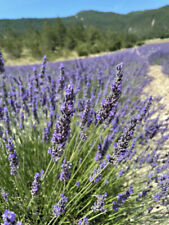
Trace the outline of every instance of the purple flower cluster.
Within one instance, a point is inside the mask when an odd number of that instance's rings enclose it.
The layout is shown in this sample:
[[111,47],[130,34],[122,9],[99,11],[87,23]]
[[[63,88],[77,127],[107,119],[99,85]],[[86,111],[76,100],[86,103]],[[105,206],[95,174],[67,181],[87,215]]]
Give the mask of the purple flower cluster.
[[41,187],[41,179],[43,175],[44,171],[42,169],[40,173],[36,173],[34,177],[34,181],[32,183],[31,193],[33,197],[37,196],[40,191]]
[[[31,167],[27,170],[32,160],[40,160],[38,165],[32,164],[33,171],[39,164],[46,168],[45,177],[42,171],[34,176],[30,192],[35,201],[33,209],[36,221],[30,215],[22,217],[30,223],[39,223],[38,218],[42,219],[43,223],[50,218],[44,214],[43,207],[36,205],[40,202],[45,204],[45,208],[52,205],[52,196],[56,191],[54,187],[58,186],[58,191],[62,189],[66,190],[70,189],[67,198],[63,192],[53,208],[53,220],[60,222],[58,216],[62,215],[61,221],[71,224],[76,222],[81,225],[98,223],[99,218],[104,224],[107,215],[102,215],[111,204],[113,209],[109,212],[115,215],[109,217],[110,223],[114,223],[113,219],[117,216],[119,219],[123,209],[123,205],[133,192],[132,186],[127,191],[120,193],[118,188],[121,183],[126,181],[122,175],[129,179],[130,185],[136,185],[139,190],[132,198],[137,200],[138,205],[151,196],[155,202],[151,202],[152,206],[148,209],[149,205],[145,209],[150,213],[156,202],[160,203],[164,206],[168,206],[169,184],[169,176],[166,172],[168,168],[168,160],[167,149],[163,155],[162,145],[168,138],[167,129],[168,125],[166,120],[166,126],[157,119],[151,120],[151,116],[155,113],[155,109],[148,111],[152,102],[151,97],[144,101],[139,100],[145,85],[151,80],[146,76],[148,65],[144,57],[140,57],[136,52],[128,51],[106,56],[66,62],[59,67],[59,63],[49,63],[47,68],[47,58],[44,57],[42,64],[33,71],[29,68],[20,67],[20,71],[15,67],[11,67],[11,76],[9,67],[5,68],[8,71],[2,79],[0,95],[0,138],[2,142],[2,150],[0,156],[0,164],[6,165],[6,154],[7,152],[12,175],[16,175],[20,164],[24,168],[19,175],[23,176],[23,172],[30,174]],[[2,186],[2,208],[9,203],[13,205],[13,196],[9,198],[7,191],[11,194],[11,189],[7,188],[8,178],[6,171],[4,171]],[[11,184],[15,184],[16,188],[12,191],[16,197],[15,205],[22,208],[22,196],[25,191],[18,187],[21,176],[10,177]],[[3,216],[4,224],[16,224],[16,214],[7,210]],[[41,146],[48,146],[48,140],[52,140],[49,152],[53,160],[58,165],[52,165],[52,159],[47,166],[48,160],[42,152]],[[47,189],[42,187],[42,178],[47,183],[53,174],[57,176],[54,178],[56,182],[55,186],[46,184]],[[141,168],[145,169],[145,174],[134,180]],[[122,64],[117,65],[115,78],[113,67],[123,60],[125,66],[124,70]],[[36,151],[30,147],[30,153],[26,146],[30,142],[30,146],[37,146]],[[70,137],[69,152],[65,150]],[[93,193],[97,199],[91,204]],[[89,138],[84,144],[80,139],[86,140],[88,134]],[[13,140],[15,140],[18,156],[15,149]],[[25,147],[23,152],[20,147],[23,143]],[[73,200],[68,205],[68,197]],[[71,125],[72,116],[76,117]],[[23,159],[19,165],[18,158]],[[3,149],[3,142],[5,145],[7,149]],[[111,152],[112,142],[114,152]],[[75,94],[76,92],[77,102],[75,102]],[[101,189],[103,195],[98,194]],[[59,103],[62,104],[59,112]],[[114,79],[113,86],[109,88]],[[78,108],[75,113],[74,106]],[[138,146],[139,141],[143,146]],[[45,203],[48,196],[48,204]],[[149,147],[154,140],[153,146]],[[123,95],[121,99],[123,85]],[[119,212],[115,214],[113,210]],[[70,133],[72,127],[72,136]],[[114,165],[113,169],[110,163]],[[74,87],[70,83],[74,83]],[[117,195],[117,199],[113,198]],[[90,214],[94,214],[89,218]],[[97,108],[102,103],[101,107]]]
[[162,174],[156,177],[156,180],[158,187],[159,192],[157,193],[153,196],[154,200],[158,202],[160,200],[162,201],[162,205],[164,205],[168,206],[169,202],[169,172],[165,172],[167,173],[162,173]]
[[71,174],[70,171],[71,167],[71,163],[69,161],[67,162],[65,158],[61,166],[61,170],[62,168],[60,175],[60,180],[62,181],[66,181],[70,178]]
[[65,84],[65,71],[63,63],[60,65],[60,74],[58,88],[58,92],[60,92],[64,90]]
[[115,83],[112,86],[112,92],[108,98],[102,103],[102,107],[101,108],[97,114],[96,116],[96,120],[100,123],[103,123],[104,120],[108,125],[111,122],[115,115],[115,112],[117,108],[117,104],[119,99],[121,95],[122,87],[122,80],[123,76],[122,69],[122,64],[120,64],[116,67],[117,71]]
[[105,205],[105,201],[107,197],[107,193],[106,192],[102,195],[97,195],[96,198],[97,196],[97,200],[91,208],[94,212],[99,211],[104,212],[108,211],[104,208],[103,208]]
[[3,223],[4,221],[3,225],[22,225],[22,222],[20,221],[16,222],[16,214],[14,212],[7,210],[6,209],[3,215],[2,214]]
[[89,99],[87,99],[86,102],[84,110],[81,116],[81,118],[82,118],[80,127],[83,128],[84,128],[84,127],[89,120],[90,113],[89,115],[91,107],[91,103]]
[[102,171],[107,165],[106,159],[105,161],[104,159],[102,163],[101,161],[98,166],[98,169],[96,169],[92,172],[94,173],[89,177],[89,180],[93,182],[94,183],[98,183],[102,178]]
[[4,60],[2,56],[2,53],[0,51],[0,74],[4,72],[5,71],[4,66]]
[[83,218],[79,220],[78,225],[88,225],[89,223],[88,218],[86,216],[84,217]]
[[42,141],[45,142],[47,142],[49,140],[50,136],[50,127],[45,127],[43,131]]
[[4,121],[7,134],[11,134],[10,122],[9,111],[8,113],[8,109],[5,105],[4,110],[3,119]]
[[107,151],[109,147],[111,142],[111,138],[108,136],[104,139],[103,143],[104,144],[100,143],[99,144],[97,147],[98,150],[96,154],[95,159],[97,161],[99,161],[103,158]]
[[65,212],[65,208],[68,201],[68,199],[64,194],[63,192],[60,196],[61,197],[58,203],[55,204],[53,210],[53,216],[56,217],[60,216],[61,214]]
[[9,193],[7,193],[3,190],[5,189],[2,189],[2,196],[7,203],[8,201],[8,199]]
[[74,97],[73,86],[71,85],[70,84],[66,90],[65,99],[65,100],[61,107],[61,109],[62,117],[56,122],[55,127],[55,128],[51,142],[52,142],[52,148],[49,149],[49,153],[50,153],[55,162],[59,160],[62,155],[70,133],[70,128],[71,118],[74,112]]
[[8,143],[6,145],[7,150],[8,148],[9,154],[8,158],[10,165],[10,170],[11,168],[10,173],[11,175],[15,175],[17,174],[17,170],[19,169],[18,157],[17,156],[16,151],[14,147],[14,145],[12,139],[13,138],[8,137],[7,141]]
[[84,109],[81,115],[81,120],[82,118],[80,127],[81,129],[81,138],[84,142],[87,138],[86,134],[84,130],[85,130],[85,126],[87,123],[87,126],[91,126],[90,125],[92,121],[91,108],[91,102],[88,98],[85,103]]
[[114,154],[113,156],[109,156],[109,162],[113,164],[117,158],[118,163],[119,162],[121,162],[125,157],[129,155],[128,152],[128,147],[129,143],[133,138],[134,133],[136,126],[139,123],[137,122],[141,122],[146,115],[149,109],[152,102],[152,98],[150,97],[143,108],[139,116],[135,117],[130,120],[130,122],[128,126],[118,140],[118,142],[116,143],[114,143],[115,151],[114,149]]
[[132,186],[124,193],[120,193],[117,197],[117,201],[113,201],[113,206],[112,206],[115,211],[119,211],[118,210],[125,202],[130,196],[133,192],[133,190]]

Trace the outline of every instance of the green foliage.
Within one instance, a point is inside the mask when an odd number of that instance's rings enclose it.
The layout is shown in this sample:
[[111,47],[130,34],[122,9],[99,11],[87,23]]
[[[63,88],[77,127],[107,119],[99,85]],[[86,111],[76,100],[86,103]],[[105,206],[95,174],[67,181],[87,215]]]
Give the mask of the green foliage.
[[139,41],[138,40],[137,45],[140,46],[144,45],[144,41]]
[[6,52],[13,57],[17,58],[20,57],[23,49],[28,49],[28,52],[30,52],[30,55],[36,58],[42,57],[43,55],[47,54],[49,59],[51,60],[64,55],[64,52],[76,51],[79,56],[86,56],[89,54],[96,54],[100,52],[113,51],[117,50],[123,47],[129,47],[133,46],[136,42],[137,38],[135,35],[127,34],[119,34],[111,31],[105,32],[102,31],[90,26],[86,27],[82,22],[80,22],[73,26],[65,26],[59,18],[58,18],[53,26],[46,20],[43,26],[41,31],[36,30],[31,25],[27,27],[26,32],[22,34],[17,34],[12,30],[7,30],[5,34],[1,38],[1,45],[5,52]]
[[89,53],[89,47],[87,43],[82,42],[78,42],[77,48],[76,49],[79,56],[87,56]]
[[[134,207],[134,201],[127,200],[119,212],[112,211],[112,199],[115,199],[118,194],[124,190],[124,177],[117,177],[117,169],[108,163],[94,178],[96,179],[101,174],[103,178],[98,183],[88,180],[94,170],[98,168],[98,164],[94,159],[98,145],[100,141],[100,134],[103,138],[110,133],[108,129],[103,129],[94,125],[89,128],[87,132],[88,138],[86,142],[83,142],[80,138],[80,129],[76,126],[77,118],[72,121],[72,130],[69,142],[59,162],[54,163],[47,152],[50,145],[50,141],[44,144],[42,141],[42,133],[43,121],[41,117],[41,124],[36,129],[36,133],[32,128],[28,127],[23,131],[17,131],[17,135],[14,141],[14,145],[19,159],[19,171],[14,180],[9,175],[10,171],[9,168],[8,155],[6,151],[5,142],[1,142],[1,153],[0,162],[4,169],[0,172],[1,178],[1,186],[5,186],[9,194],[9,201],[0,205],[0,211],[3,212],[7,207],[14,211],[21,220],[29,224],[63,224],[67,223],[72,224],[77,224],[78,220],[85,215],[89,216],[90,224],[99,224],[100,221],[104,221],[108,224],[124,224],[125,218],[123,211],[127,206],[132,210],[132,204]],[[104,213],[93,213],[90,209],[95,201],[97,193],[102,194],[105,192],[111,196],[106,201],[105,208],[109,208],[106,217]],[[69,200],[64,216],[52,217],[52,209],[55,203],[59,201],[60,195],[64,191]],[[60,181],[57,177],[61,170],[61,164],[65,158],[72,163],[71,176],[70,180],[64,182]],[[42,182],[40,194],[35,197],[31,197],[31,186],[36,172],[40,172],[43,168],[45,172],[42,178]],[[76,185],[76,181],[80,181],[79,187]],[[0,195],[0,201],[5,202]],[[80,157],[84,160],[79,161]],[[108,184],[105,180],[109,180]],[[35,214],[39,211],[38,215]]]
[[14,58],[12,57],[16,58],[19,58],[21,56],[22,50],[22,37],[14,32],[13,30],[9,29],[7,29],[5,34],[2,38],[2,42],[1,45],[4,49],[9,55],[9,57]]
[[30,52],[33,57],[38,58],[41,56],[40,45],[40,41],[39,43],[40,37],[40,33],[38,31],[34,30],[32,26],[28,26],[26,31],[24,35],[23,44],[26,48],[28,48]]
[[[106,31],[111,30],[115,32],[125,33],[129,31],[130,33],[135,34],[141,38],[149,38],[165,36],[166,33],[168,33],[169,27],[168,20],[169,22],[169,5],[161,8],[153,10],[149,10],[134,12],[124,15],[115,13],[107,12],[100,12],[91,10],[89,11],[83,11],[79,12],[76,16],[72,16],[63,18],[59,21],[66,25],[74,25],[81,22],[83,18],[85,26],[92,26],[98,29]],[[45,19],[19,19],[15,20],[0,20],[0,33],[4,33],[7,28],[14,29],[18,33],[23,33],[28,25],[30,25],[36,30],[40,31],[44,25]],[[59,18],[51,18],[47,20],[52,26],[58,22]]]

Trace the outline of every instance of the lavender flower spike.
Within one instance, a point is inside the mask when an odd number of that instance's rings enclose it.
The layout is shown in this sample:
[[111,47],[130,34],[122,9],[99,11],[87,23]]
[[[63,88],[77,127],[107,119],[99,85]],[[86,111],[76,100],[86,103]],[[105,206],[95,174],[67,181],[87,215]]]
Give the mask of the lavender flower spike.
[[80,127],[83,129],[88,120],[90,110],[91,106],[91,103],[89,99],[87,99],[86,102],[84,110],[84,113],[83,111],[81,118],[82,116],[82,119]]
[[41,180],[40,180],[43,175],[44,171],[42,170],[41,169],[41,173],[36,173],[34,177],[34,181],[32,182],[32,186],[31,193],[33,197],[37,196],[40,190],[41,186]]
[[104,204],[105,206],[105,202],[107,195],[106,191],[103,195],[97,195],[97,201],[93,204],[95,205],[90,208],[95,212],[98,211],[105,212],[108,210],[104,209],[103,208]]
[[57,121],[55,125],[55,128],[51,142],[52,142],[52,148],[50,148],[48,152],[50,153],[53,158],[55,162],[59,160],[63,153],[64,149],[69,137],[70,129],[71,118],[75,110],[74,109],[74,95],[73,86],[71,85],[70,84],[66,90],[64,104],[61,107],[61,112],[62,116],[61,116],[60,120]]
[[0,51],[0,74],[4,72],[5,72],[4,65],[4,59],[2,57],[2,53]]
[[60,68],[60,74],[58,88],[58,92],[62,91],[64,89],[65,85],[65,72],[63,63],[61,63]]
[[113,164],[116,158],[119,160],[117,161],[122,161],[122,160],[127,152],[127,148],[129,144],[130,141],[132,140],[136,126],[139,123],[137,122],[141,122],[146,115],[150,107],[152,102],[152,98],[150,97],[145,105],[145,106],[142,111],[140,115],[131,119],[130,122],[129,126],[128,126],[126,131],[122,134],[117,143],[115,143],[115,148],[114,155],[112,156],[108,156],[108,158],[109,162]]
[[61,197],[58,203],[55,204],[53,210],[53,216],[56,217],[57,217],[63,213],[64,213],[66,205],[68,201],[68,199],[65,195],[64,197],[64,193],[63,193],[59,196]]
[[14,149],[14,145],[11,138],[8,137],[8,144],[6,144],[6,148],[8,149],[9,153],[8,159],[10,163],[10,167],[11,169],[10,174],[12,175],[16,175],[17,173],[17,171],[19,168],[18,158],[16,154],[16,150]]
[[14,212],[7,210],[5,210],[4,215],[3,213],[2,218],[4,223],[1,225],[22,225],[22,222],[18,221],[17,223],[16,220],[16,214]]
[[112,113],[112,111],[116,112],[117,104],[120,97],[121,96],[122,82],[123,75],[122,70],[123,67],[122,64],[118,64],[116,68],[117,72],[116,75],[116,79],[113,85],[112,86],[112,92],[107,99],[103,102],[100,110],[97,114],[96,117],[96,121],[100,123],[99,124],[103,123],[105,120],[106,124],[110,123],[113,118],[114,118],[115,114],[116,113]]
[[8,199],[9,193],[7,193],[3,190],[5,189],[2,189],[2,196],[7,203],[8,201]]
[[79,220],[78,225],[88,225],[89,223],[89,222],[86,216],[84,217],[83,218]]
[[60,180],[62,181],[66,181],[70,178],[70,174],[71,175],[69,171],[70,171],[71,167],[71,163],[68,161],[67,163],[66,159],[64,159],[63,164],[61,166],[62,170],[60,174]]
[[118,211],[119,207],[121,207],[130,196],[133,192],[133,190],[132,186],[124,193],[120,193],[117,197],[117,201],[113,201],[113,203],[112,208],[116,211]]

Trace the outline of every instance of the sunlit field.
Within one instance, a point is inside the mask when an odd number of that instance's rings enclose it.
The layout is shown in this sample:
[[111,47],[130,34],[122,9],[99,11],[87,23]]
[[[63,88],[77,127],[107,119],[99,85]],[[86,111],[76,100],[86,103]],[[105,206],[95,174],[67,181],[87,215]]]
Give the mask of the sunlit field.
[[166,106],[159,103],[160,96],[153,97],[145,91],[153,79],[148,74],[151,65],[161,65],[167,79],[169,72],[169,42],[159,44],[152,44],[95,57],[51,63],[44,57],[41,64],[20,66],[5,66],[2,56],[0,55],[0,166],[0,223],[6,225],[54,225],[58,224],[85,225],[122,225],[141,224],[146,225],[154,224],[167,225],[169,216],[169,148],[164,150],[169,137],[168,120],[161,118],[160,113]]

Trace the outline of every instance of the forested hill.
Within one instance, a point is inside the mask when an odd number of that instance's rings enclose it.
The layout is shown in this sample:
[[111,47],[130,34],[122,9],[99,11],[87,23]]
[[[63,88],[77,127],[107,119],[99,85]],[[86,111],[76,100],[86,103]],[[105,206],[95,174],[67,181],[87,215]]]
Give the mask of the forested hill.
[[[112,31],[119,32],[125,32],[133,33],[137,35],[142,38],[148,38],[164,36],[168,36],[169,32],[169,5],[167,6],[153,10],[140,11],[132,12],[128,14],[120,14],[109,12],[100,12],[91,10],[89,11],[82,11],[74,16],[67,17],[61,18],[63,23],[68,24],[74,24],[80,21],[85,25],[92,25],[97,28],[105,30],[111,29]],[[41,29],[46,19],[33,19],[29,18],[27,19],[22,19],[10,20],[8,19],[0,20],[0,34],[2,34],[6,29],[11,28],[18,32],[23,32],[28,25],[30,25],[37,29]],[[47,18],[49,22],[53,24],[56,22],[56,18]]]

